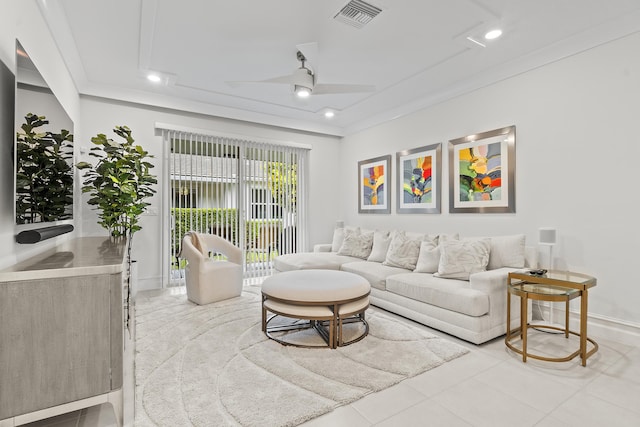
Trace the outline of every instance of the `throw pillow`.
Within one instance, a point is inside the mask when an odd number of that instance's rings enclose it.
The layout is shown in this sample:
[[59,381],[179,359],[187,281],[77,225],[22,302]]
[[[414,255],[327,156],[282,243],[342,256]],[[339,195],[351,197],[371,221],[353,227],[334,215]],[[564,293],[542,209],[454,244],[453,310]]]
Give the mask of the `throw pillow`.
[[371,252],[367,260],[375,262],[385,262],[386,256],[392,237],[388,231],[375,231],[373,237],[373,244]]
[[451,278],[465,280],[469,279],[470,274],[485,271],[489,261],[490,251],[491,246],[490,239],[469,240],[456,240],[444,241],[439,245],[441,253],[438,270],[434,275],[443,278]]
[[451,234],[442,234],[438,235],[438,243],[441,243],[445,241],[455,240],[459,240],[459,235],[458,233],[455,233]]
[[344,239],[344,228],[336,228],[334,231],[332,242],[332,247],[331,251],[334,252],[338,252],[341,246]]
[[416,263],[419,255],[421,241],[422,239],[409,238],[404,232],[397,232],[391,241],[383,265],[408,269],[412,270],[416,267]]
[[346,229],[344,235],[344,239],[340,248],[338,251],[338,255],[352,256],[359,258],[366,259],[371,252],[373,240],[373,232],[362,233],[359,227],[354,230]]
[[503,267],[524,268],[525,266],[525,235],[523,234],[505,236],[491,237],[491,247],[488,268],[490,270]]
[[427,273],[437,273],[440,259],[440,250],[435,240],[426,240],[421,242],[419,254],[414,272]]

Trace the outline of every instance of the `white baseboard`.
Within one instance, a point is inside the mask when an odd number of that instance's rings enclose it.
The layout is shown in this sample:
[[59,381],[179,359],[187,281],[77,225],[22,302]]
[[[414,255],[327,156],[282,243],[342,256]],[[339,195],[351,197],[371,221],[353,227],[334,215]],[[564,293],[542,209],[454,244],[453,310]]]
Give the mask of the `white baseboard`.
[[[632,346],[637,346],[640,341],[640,324],[596,314],[590,313],[587,315],[588,327],[588,336],[594,338],[604,338]],[[564,324],[565,310],[561,308],[563,304],[554,304],[553,309],[552,318],[555,323]],[[575,331],[579,331],[579,312],[570,309],[569,315],[570,329]],[[540,303],[540,308],[546,317],[550,314],[550,306],[544,303]],[[537,308],[535,308],[533,313],[537,313]]]
[[132,293],[134,296],[137,292],[147,290],[162,289],[162,277],[152,277],[150,278],[138,278],[137,282],[132,288]]
[[[637,346],[640,341],[640,325],[618,319],[611,318],[604,316],[593,314],[588,314],[588,336],[604,338],[632,346]],[[570,316],[571,321],[577,325],[579,320],[579,314],[571,311]]]

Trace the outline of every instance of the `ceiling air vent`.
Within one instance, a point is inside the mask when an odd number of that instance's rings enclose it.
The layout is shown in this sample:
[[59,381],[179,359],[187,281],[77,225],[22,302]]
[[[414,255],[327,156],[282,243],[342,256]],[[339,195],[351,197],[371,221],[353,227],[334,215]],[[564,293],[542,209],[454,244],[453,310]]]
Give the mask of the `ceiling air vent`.
[[342,8],[334,17],[335,20],[342,22],[357,28],[362,28],[367,24],[383,10],[377,7],[360,0],[352,0]]

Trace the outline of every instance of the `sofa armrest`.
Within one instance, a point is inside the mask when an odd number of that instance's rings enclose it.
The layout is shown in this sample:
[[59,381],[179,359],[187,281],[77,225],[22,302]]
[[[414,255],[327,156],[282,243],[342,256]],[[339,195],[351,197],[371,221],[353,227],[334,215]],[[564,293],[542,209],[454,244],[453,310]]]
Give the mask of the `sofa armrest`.
[[508,273],[517,270],[517,269],[507,267],[471,274],[469,279],[471,288],[490,294],[497,291],[506,293]]
[[315,246],[314,244],[314,248],[313,252],[331,252],[332,248],[332,244],[316,244]]

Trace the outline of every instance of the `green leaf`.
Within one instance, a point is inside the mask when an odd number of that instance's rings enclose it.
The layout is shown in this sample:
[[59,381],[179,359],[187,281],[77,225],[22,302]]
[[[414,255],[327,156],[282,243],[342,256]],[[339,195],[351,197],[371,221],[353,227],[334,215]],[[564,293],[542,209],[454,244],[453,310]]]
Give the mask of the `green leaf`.
[[94,166],[89,165],[86,169],[83,191],[90,193],[89,203],[97,207],[100,219],[99,224],[108,230],[112,236],[130,236],[141,228],[137,225],[144,208],[147,204],[142,200],[155,194],[157,190],[152,186],[157,183],[155,176],[149,174],[148,169],[154,166],[145,159],[152,157],[139,145],[134,145],[134,140],[128,127],[124,126],[117,126],[113,129],[117,136],[124,138],[124,142],[119,142],[109,139],[103,134],[99,134],[91,140],[98,146],[92,148],[93,156],[99,159],[98,163]]
[[76,168],[81,169],[88,169],[93,167],[93,165],[87,162],[79,162],[76,164]]

